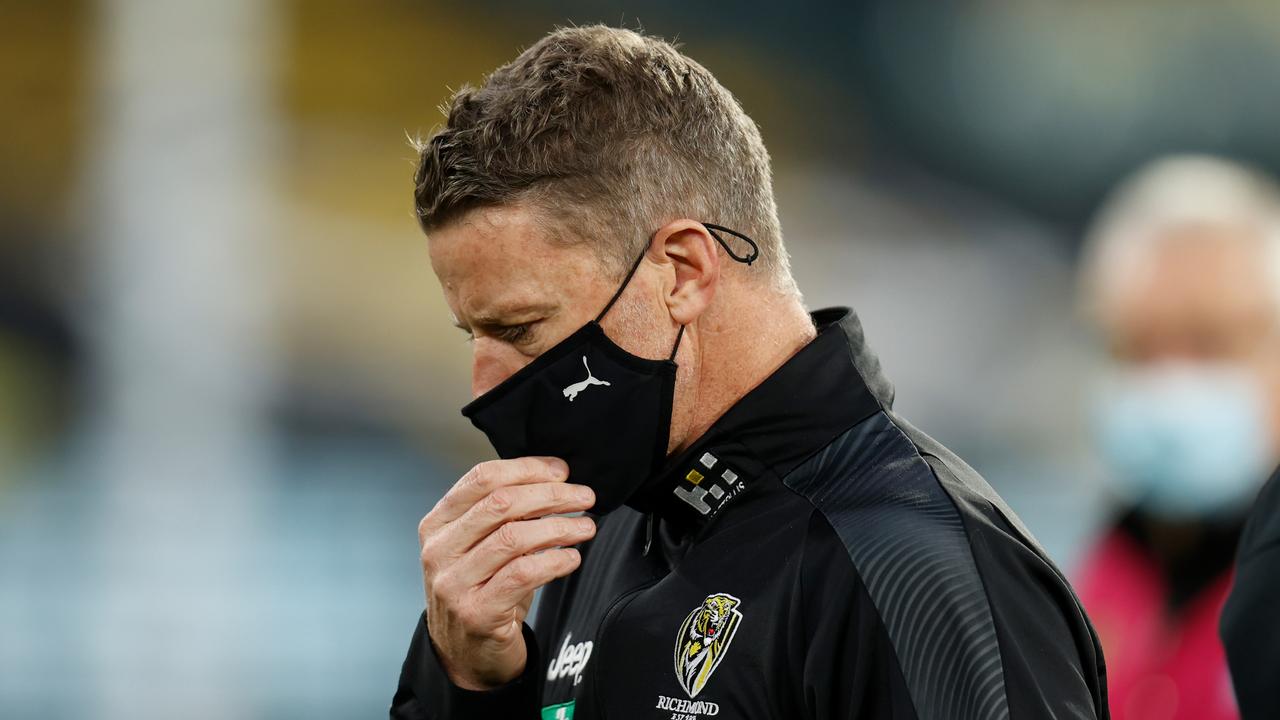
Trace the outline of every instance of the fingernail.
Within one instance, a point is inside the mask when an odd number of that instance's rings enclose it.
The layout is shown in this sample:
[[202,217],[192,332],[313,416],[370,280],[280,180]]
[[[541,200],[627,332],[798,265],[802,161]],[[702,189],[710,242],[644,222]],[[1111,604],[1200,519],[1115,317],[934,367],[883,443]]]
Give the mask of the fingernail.
[[560,458],[547,458],[547,464],[558,477],[568,477],[569,468],[566,462]]
[[594,499],[594,492],[589,487],[580,485],[576,487],[575,494],[577,498],[583,501],[590,501]]
[[595,523],[591,519],[583,517],[585,518],[579,518],[577,523],[579,532],[585,533],[594,531],[595,527]]

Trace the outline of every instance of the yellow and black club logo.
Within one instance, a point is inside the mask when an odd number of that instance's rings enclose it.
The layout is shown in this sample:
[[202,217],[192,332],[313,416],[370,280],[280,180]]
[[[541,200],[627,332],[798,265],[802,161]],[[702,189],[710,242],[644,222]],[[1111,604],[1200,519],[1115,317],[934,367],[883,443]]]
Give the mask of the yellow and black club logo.
[[741,602],[737,597],[724,593],[716,593],[706,597],[702,604],[689,613],[680,626],[675,646],[674,662],[677,679],[690,698],[694,698],[705,686],[727,651],[743,617],[739,609]]

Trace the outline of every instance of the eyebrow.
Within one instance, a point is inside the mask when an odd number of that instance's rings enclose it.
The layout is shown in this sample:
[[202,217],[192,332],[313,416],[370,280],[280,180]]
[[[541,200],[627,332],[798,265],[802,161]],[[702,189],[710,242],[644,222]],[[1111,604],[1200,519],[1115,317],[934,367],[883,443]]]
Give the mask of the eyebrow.
[[465,332],[472,332],[472,326],[491,328],[522,324],[518,320],[513,322],[512,318],[533,315],[544,315],[549,316],[558,307],[553,303],[537,303],[524,305],[514,305],[510,307],[486,312],[475,317],[471,324],[466,323],[456,315],[452,315],[452,324],[457,328]]

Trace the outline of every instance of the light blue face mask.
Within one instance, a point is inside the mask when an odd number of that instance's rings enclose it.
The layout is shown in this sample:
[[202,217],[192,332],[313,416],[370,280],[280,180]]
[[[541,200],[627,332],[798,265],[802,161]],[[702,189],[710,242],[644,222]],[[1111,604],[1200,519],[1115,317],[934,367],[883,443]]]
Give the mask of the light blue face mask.
[[1113,487],[1123,500],[1134,503],[1147,512],[1175,519],[1218,518],[1247,509],[1272,468],[1263,391],[1256,375],[1243,368],[1228,365],[1184,364],[1118,371],[1106,384],[1098,400],[1098,426],[1100,450],[1113,467]]

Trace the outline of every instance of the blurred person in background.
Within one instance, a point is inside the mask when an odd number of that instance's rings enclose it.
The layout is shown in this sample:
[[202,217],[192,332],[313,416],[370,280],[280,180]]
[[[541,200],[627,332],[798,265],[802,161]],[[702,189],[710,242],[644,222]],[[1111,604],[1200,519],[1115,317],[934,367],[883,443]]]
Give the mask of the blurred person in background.
[[1149,165],[1117,190],[1101,212],[1086,244],[1083,280],[1087,309],[1100,332],[1112,364],[1097,393],[1096,430],[1121,512],[1086,557],[1077,581],[1082,601],[1096,624],[1106,654],[1113,716],[1125,719],[1223,720],[1239,716],[1216,626],[1232,579],[1233,556],[1243,522],[1260,487],[1280,455],[1280,217],[1280,194],[1271,180],[1248,168],[1211,157],[1178,155]]

